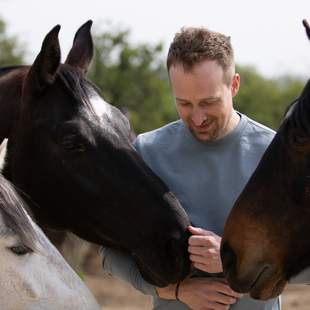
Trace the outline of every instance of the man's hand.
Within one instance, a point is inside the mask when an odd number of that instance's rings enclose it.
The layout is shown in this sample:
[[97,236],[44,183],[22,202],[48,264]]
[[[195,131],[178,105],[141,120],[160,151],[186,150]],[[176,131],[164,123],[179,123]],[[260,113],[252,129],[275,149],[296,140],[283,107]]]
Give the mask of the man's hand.
[[[235,303],[239,299],[241,295],[231,290],[231,288],[227,285],[226,280],[218,278],[192,278],[184,280],[180,285],[179,288],[179,300],[186,304],[190,308],[194,310],[225,310],[229,309],[230,305]],[[165,288],[157,288],[157,292],[160,297],[166,299],[175,299],[175,285],[171,285]]]
[[218,278],[192,278],[184,281],[180,284],[179,291],[179,300],[188,305],[191,309],[196,310],[226,310],[230,308],[230,305],[235,303],[241,295],[233,291],[227,284],[226,280]]
[[196,268],[209,273],[219,273],[223,271],[220,255],[220,251],[221,237],[213,233],[213,232],[191,226],[188,227],[189,231],[193,234],[189,239],[189,245],[188,250],[190,254],[190,259]]

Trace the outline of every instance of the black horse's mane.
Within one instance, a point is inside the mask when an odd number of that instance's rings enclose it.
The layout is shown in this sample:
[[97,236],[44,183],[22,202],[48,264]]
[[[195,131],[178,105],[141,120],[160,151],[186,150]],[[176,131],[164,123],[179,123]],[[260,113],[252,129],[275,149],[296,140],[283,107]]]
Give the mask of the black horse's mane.
[[[101,94],[101,90],[97,86],[87,79],[86,79],[81,71],[69,65],[63,64],[59,69],[57,75],[60,79],[67,90],[73,98],[79,102],[83,103],[91,112],[95,114],[89,100],[90,95],[95,94]],[[18,65],[14,66],[10,66],[0,67],[0,77],[16,69],[27,67],[23,65]]]
[[0,67],[0,76],[4,75],[9,72],[13,70],[25,67],[27,66],[19,65],[15,65],[17,66],[10,66]]
[[37,247],[36,240],[38,240],[38,236],[25,210],[27,209],[26,205],[17,193],[13,185],[0,174],[0,211],[4,222],[8,229],[2,230],[0,231],[0,235],[5,235],[13,233],[18,235],[23,245],[34,251]]

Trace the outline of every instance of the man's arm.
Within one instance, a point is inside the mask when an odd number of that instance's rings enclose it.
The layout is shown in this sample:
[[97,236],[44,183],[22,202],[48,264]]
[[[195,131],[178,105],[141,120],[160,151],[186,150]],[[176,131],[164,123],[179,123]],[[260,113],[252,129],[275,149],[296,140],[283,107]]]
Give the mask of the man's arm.
[[290,279],[288,283],[291,284],[310,284],[310,267],[308,267],[295,276]]
[[132,258],[128,255],[117,250],[110,248],[106,247],[102,247],[100,251],[102,255],[103,259],[103,270],[108,274],[114,277],[124,281],[130,284],[135,288],[146,295],[157,296],[157,294],[154,286],[150,284],[142,278],[137,266]]
[[[211,305],[217,305],[224,309],[228,309],[229,305],[235,303],[238,297],[238,295],[230,289],[223,279],[213,278],[193,278],[184,280],[179,287],[179,292],[178,296],[180,301],[184,303],[192,309],[201,309],[202,304],[204,309],[209,309],[204,306],[209,304],[211,310]],[[135,263],[131,257],[119,251],[105,247],[101,249],[101,251],[103,258],[103,269],[109,274],[130,284],[144,294],[169,300],[176,300],[175,292],[176,288],[176,284],[172,284],[164,288],[158,288],[150,284],[143,279]],[[227,307],[220,305],[227,305]]]
[[[240,298],[240,294],[236,293],[232,290],[230,288],[224,279],[220,278],[188,278],[180,283],[179,288],[178,299],[185,304],[191,309],[207,309],[215,309],[226,310]],[[156,288],[158,295],[162,298],[171,300],[175,299],[175,293],[176,285],[172,284],[164,288]]]

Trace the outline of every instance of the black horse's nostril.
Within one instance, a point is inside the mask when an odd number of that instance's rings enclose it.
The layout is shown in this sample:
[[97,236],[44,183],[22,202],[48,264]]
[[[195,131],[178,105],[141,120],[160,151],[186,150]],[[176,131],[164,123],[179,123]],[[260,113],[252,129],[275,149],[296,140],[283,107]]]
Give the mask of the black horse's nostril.
[[224,273],[225,275],[232,269],[236,266],[236,255],[234,251],[231,247],[227,241],[226,241],[222,244],[221,249],[221,257]]

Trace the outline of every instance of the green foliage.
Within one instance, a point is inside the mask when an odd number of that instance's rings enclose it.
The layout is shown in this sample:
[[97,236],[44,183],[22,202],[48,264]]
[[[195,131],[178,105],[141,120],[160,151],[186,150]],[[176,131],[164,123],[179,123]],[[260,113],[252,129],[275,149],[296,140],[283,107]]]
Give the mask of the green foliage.
[[102,91],[103,97],[110,103],[120,108],[124,108],[130,110],[130,119],[134,129],[138,133],[156,128],[176,118],[176,114],[170,89],[165,66],[160,55],[162,51],[162,44],[153,45],[143,44],[136,44],[129,43],[129,30],[118,30],[114,28],[95,37],[95,58],[89,76],[91,80],[97,84]]
[[23,62],[24,51],[23,49],[19,44],[17,38],[13,36],[9,37],[6,32],[6,25],[4,21],[0,19],[0,66],[16,65],[24,63]]
[[258,74],[254,68],[250,67],[238,67],[236,71],[240,73],[241,79],[241,84],[239,92],[235,100],[235,108],[241,112],[273,129],[277,129],[282,119],[288,105],[299,96],[304,86],[305,82],[301,79],[287,76],[283,76],[276,79],[267,79]]
[[[97,35],[95,39],[96,56],[89,76],[102,90],[103,95],[106,100],[117,107],[130,109],[131,121],[136,132],[141,132],[154,129],[176,118],[176,114],[165,66],[161,56],[162,48],[161,44],[154,45],[140,44],[135,45],[129,42],[130,31],[126,30],[120,30],[112,27],[109,31]],[[300,93],[304,85],[304,81],[293,77],[285,76],[275,79],[269,79],[262,76],[253,67],[238,67],[237,71],[241,74],[241,85],[239,93],[235,100],[236,109],[254,119],[274,129],[278,128],[286,108]]]

